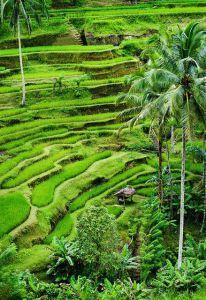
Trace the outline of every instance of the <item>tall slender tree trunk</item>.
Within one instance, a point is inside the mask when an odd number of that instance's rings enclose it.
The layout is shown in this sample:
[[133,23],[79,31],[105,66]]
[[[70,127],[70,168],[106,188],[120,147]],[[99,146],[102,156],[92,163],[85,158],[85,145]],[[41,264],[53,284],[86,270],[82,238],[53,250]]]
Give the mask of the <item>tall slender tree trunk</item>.
[[206,166],[205,149],[205,134],[204,132],[203,139],[203,180],[204,196],[204,208],[203,217],[202,224],[200,232],[203,233],[204,227],[205,227],[206,215]]
[[4,0],[1,0],[1,24],[3,24],[3,19],[4,5]]
[[169,195],[170,205],[170,219],[172,219],[173,215],[173,183],[172,174],[170,162],[170,155],[168,143],[166,141],[166,145],[167,159],[168,172],[169,178],[169,187],[171,188],[170,197]]
[[183,243],[184,224],[184,212],[185,194],[185,176],[186,152],[186,127],[183,119],[182,132],[182,158],[181,177],[181,190],[180,209],[180,216],[179,235],[179,241],[178,260],[178,269],[180,269],[182,264]]
[[158,192],[159,198],[161,205],[163,202],[163,186],[162,169],[162,138],[163,134],[161,120],[159,120],[159,131],[158,148],[158,179]]
[[174,153],[175,151],[175,141],[174,130],[174,126],[171,126],[171,152]]
[[21,40],[21,36],[20,19],[18,15],[17,25],[18,37],[19,54],[19,58],[21,74],[22,84],[22,105],[23,107],[26,103],[26,91],[25,82],[24,71],[23,64],[22,51]]

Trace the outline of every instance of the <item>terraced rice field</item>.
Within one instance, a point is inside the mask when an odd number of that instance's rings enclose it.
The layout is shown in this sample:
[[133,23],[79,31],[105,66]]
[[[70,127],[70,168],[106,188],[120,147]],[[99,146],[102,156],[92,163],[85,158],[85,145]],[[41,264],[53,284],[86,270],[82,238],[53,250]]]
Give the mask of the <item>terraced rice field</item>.
[[[33,257],[31,266],[31,260],[25,259],[24,266],[16,265],[20,269],[36,267],[44,262],[39,257],[43,259],[49,251],[45,245],[50,244],[54,236],[64,236],[72,240],[75,236],[75,226],[77,218],[88,205],[104,205],[111,214],[115,216],[120,232],[125,240],[129,239],[130,221],[141,213],[140,204],[148,197],[156,193],[153,183],[149,181],[156,172],[157,167],[156,154],[156,147],[147,134],[147,125],[140,124],[131,134],[126,128],[119,137],[118,130],[122,124],[118,116],[122,106],[116,106],[117,93],[128,88],[124,76],[135,72],[139,67],[139,58],[121,54],[117,46],[110,45],[88,46],[75,45],[71,46],[49,46],[27,47],[23,49],[27,95],[27,104],[25,108],[20,107],[21,95],[21,83],[19,71],[17,49],[0,49],[0,66],[7,70],[1,78],[0,95],[0,203],[0,239],[9,234],[21,248],[28,248],[26,253]],[[138,190],[132,202],[127,204],[125,208],[118,204],[114,194],[117,190],[130,184]],[[80,86],[83,91],[83,96],[77,98],[73,92],[77,87],[74,80],[85,74],[89,76]],[[63,78],[63,82],[66,87],[62,93],[54,93],[54,81],[59,78]],[[122,9],[115,9],[107,10],[108,16],[121,15]],[[141,14],[140,9],[127,9],[123,12],[133,15]],[[95,10],[84,13],[90,16],[101,17],[101,11]],[[198,176],[200,170],[197,165],[197,174],[192,169],[190,176]],[[161,14],[162,7],[154,13]],[[191,14],[197,8],[191,8]],[[169,11],[175,14],[177,10]],[[150,14],[149,10],[144,13]]]
[[[147,140],[148,147],[152,147],[151,141],[146,136],[141,125],[132,136],[126,130],[124,136],[118,138],[117,131],[122,122],[117,117],[121,107],[116,105],[116,96],[124,82],[123,76],[135,71],[138,66],[138,60],[130,56],[120,56],[115,47],[107,45],[86,47],[81,46],[65,47],[65,52],[61,52],[59,46],[30,48],[24,48],[25,74],[27,85],[27,107],[20,107],[21,83],[19,69],[11,66],[11,74],[2,78],[1,92],[0,131],[0,149],[1,153],[0,176],[0,202],[2,206],[2,218],[0,218],[0,238],[7,234],[11,235],[20,247],[32,247],[36,244],[41,244],[44,253],[44,243],[49,244],[54,236],[65,236],[72,240],[75,236],[75,224],[78,217],[89,204],[104,205],[108,208],[109,212],[119,218],[123,212],[123,208],[118,204],[116,199],[113,195],[117,189],[128,184],[137,177],[156,172],[154,168],[147,165],[147,153],[136,151],[127,151],[127,146],[132,142],[140,143],[139,138]],[[89,74],[90,78],[82,82],[81,88],[86,89],[86,96],[78,98],[74,97],[67,90],[60,95],[53,92],[53,79],[63,76],[69,88],[72,88],[72,80],[84,74]],[[16,49],[1,50],[0,60],[5,57],[18,59]],[[41,55],[46,57],[48,53],[54,55],[55,61],[51,60],[51,64],[46,61],[42,62]],[[67,62],[63,61],[59,54],[68,54]],[[4,227],[4,215],[11,216]],[[103,96],[98,90],[103,85],[105,90]],[[36,102],[35,93],[42,93]],[[144,197],[136,195],[137,201],[141,201]],[[30,59],[34,52],[37,56]]]

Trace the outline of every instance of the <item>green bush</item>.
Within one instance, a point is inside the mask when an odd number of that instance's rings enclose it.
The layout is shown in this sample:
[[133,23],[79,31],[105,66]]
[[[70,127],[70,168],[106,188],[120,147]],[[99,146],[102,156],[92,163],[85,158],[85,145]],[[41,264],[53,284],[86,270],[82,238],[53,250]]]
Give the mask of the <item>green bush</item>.
[[91,207],[86,209],[79,219],[77,223],[77,238],[78,257],[83,263],[86,267],[86,271],[88,276],[95,278],[114,278],[117,274],[119,266],[118,258],[117,256],[119,243],[119,239],[116,225],[114,220],[104,207]]
[[51,258],[51,262],[48,268],[47,275],[49,275],[53,277],[56,282],[68,282],[72,274],[74,274],[75,270],[75,262],[77,254],[78,248],[77,248],[75,243],[72,244],[68,242],[63,238],[59,239],[55,237],[52,242],[53,254],[52,252]]
[[10,299],[40,300],[41,299],[73,299],[106,300],[110,299],[117,300],[122,300],[137,299],[139,300],[148,299],[149,291],[144,285],[133,282],[129,279],[123,281],[119,281],[111,282],[106,278],[100,285],[85,277],[81,276],[76,277],[71,277],[68,283],[59,285],[57,284],[41,281],[33,274],[28,271],[17,274],[7,275],[6,282],[4,282],[5,287],[7,283],[7,293],[5,292],[4,296],[6,297],[10,296],[9,300]]
[[62,282],[68,281],[71,275],[85,275],[94,280],[102,280],[105,276],[113,280],[116,278],[127,278],[132,271],[136,271],[138,267],[137,257],[132,257],[132,253],[127,244],[121,249],[121,243],[114,218],[109,214],[106,208],[102,207],[89,207],[80,216],[76,226],[77,228],[77,233],[76,240],[72,242],[69,242],[63,237],[59,239],[55,237],[51,246],[53,247],[54,251],[52,257],[52,261],[47,273],[48,274],[54,276],[55,281]]
[[186,257],[183,262],[180,270],[177,269],[177,266],[173,266],[171,262],[167,261],[166,265],[157,272],[157,278],[153,280],[152,284],[156,291],[160,294],[166,290],[168,291],[175,292],[194,291],[206,285],[206,278],[205,274],[206,268],[206,261],[202,261],[198,259],[190,259]]

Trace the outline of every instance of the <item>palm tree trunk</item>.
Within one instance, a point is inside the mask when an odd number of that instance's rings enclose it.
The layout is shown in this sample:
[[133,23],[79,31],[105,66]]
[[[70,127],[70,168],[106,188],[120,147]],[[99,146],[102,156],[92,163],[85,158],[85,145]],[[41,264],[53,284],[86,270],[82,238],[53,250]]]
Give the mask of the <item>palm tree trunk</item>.
[[175,150],[175,143],[174,130],[174,126],[171,126],[171,152],[173,153],[175,152],[174,148]]
[[162,121],[159,121],[159,132],[158,147],[158,160],[159,158],[158,165],[158,192],[159,198],[161,205],[163,202],[163,187],[162,170],[162,136],[163,134],[162,129],[162,125],[160,123]]
[[21,34],[20,23],[20,19],[18,15],[17,25],[18,35],[19,54],[19,58],[21,74],[22,82],[22,105],[23,107],[26,103],[26,92],[25,81],[23,65],[22,51],[21,40]]
[[169,178],[169,186],[171,189],[169,196],[170,204],[170,219],[174,218],[173,217],[173,182],[171,169],[170,160],[170,155],[168,143],[166,141],[166,145],[167,159],[168,172]]
[[204,196],[204,206],[203,219],[201,229],[200,231],[202,235],[205,226],[206,216],[206,166],[205,151],[204,153],[205,149],[205,134],[204,132],[203,139],[203,180]]
[[1,24],[3,24],[3,19],[4,5],[4,0],[1,0]]
[[183,120],[182,131],[182,159],[181,178],[181,190],[180,209],[180,216],[179,235],[179,241],[178,260],[178,269],[180,269],[182,264],[183,243],[184,224],[184,211],[185,193],[185,176],[186,152],[186,127]]

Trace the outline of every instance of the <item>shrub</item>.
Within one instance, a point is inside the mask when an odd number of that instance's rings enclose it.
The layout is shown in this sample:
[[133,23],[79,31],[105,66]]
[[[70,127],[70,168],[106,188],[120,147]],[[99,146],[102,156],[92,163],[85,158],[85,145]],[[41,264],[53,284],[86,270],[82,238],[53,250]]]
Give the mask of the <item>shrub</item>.
[[133,282],[129,279],[122,281],[117,280],[113,283],[106,279],[100,284],[94,282],[87,278],[82,276],[78,276],[77,278],[71,277],[69,283],[59,285],[57,284],[44,282],[39,280],[36,276],[27,271],[18,274],[12,274],[9,276],[7,276],[7,285],[10,284],[10,299],[40,300],[41,299],[76,299],[103,300],[113,299],[124,300],[137,299],[139,300],[148,299],[149,291],[144,285]]
[[122,281],[118,280],[112,283],[108,279],[104,279],[104,281],[99,285],[95,285],[92,281],[85,277],[78,277],[77,279],[73,278],[70,280],[70,284],[67,290],[66,294],[69,299],[79,299],[102,300],[125,300],[136,299],[140,300],[144,299],[148,299],[149,291],[146,287],[139,283],[133,282],[129,279]]
[[87,274],[94,278],[99,278],[105,276],[113,279],[117,275],[118,269],[118,257],[117,257],[119,242],[118,234],[116,225],[114,220],[104,207],[91,207],[85,210],[77,223],[77,239],[78,255],[81,260],[86,267]]
[[77,226],[77,239],[73,243],[69,242],[63,237],[59,239],[55,237],[52,244],[53,249],[53,253],[51,256],[51,263],[47,272],[48,275],[52,275],[56,282],[67,282],[71,276],[86,275],[96,281],[102,280],[105,275],[112,280],[116,278],[127,278],[134,270],[137,271],[138,265],[137,257],[133,257],[128,245],[126,243],[121,252],[117,251],[121,241],[118,238],[117,230],[113,218],[108,214],[106,209],[102,207],[98,208],[92,207],[80,217],[80,220]]
[[176,265],[174,265],[168,260],[165,265],[165,266],[160,269],[157,274],[157,278],[152,281],[152,285],[156,290],[157,293],[161,293],[167,288],[168,292],[190,292],[195,291],[201,287],[205,287],[206,283],[206,244],[205,239],[197,243],[191,235],[187,235],[184,247],[184,258],[182,266],[180,270],[178,270]]
[[201,260],[206,261],[206,240],[204,240],[197,242],[195,240],[191,235],[187,235],[186,237],[185,246],[185,256],[190,258],[191,259],[195,259],[197,258]]
[[177,269],[177,266],[173,266],[171,262],[167,261],[165,266],[159,270],[157,274],[157,278],[153,280],[152,285],[160,294],[166,290],[168,291],[176,291],[180,292],[185,291],[192,291],[196,290],[202,286],[206,285],[206,279],[205,275],[206,267],[206,261],[201,261],[197,259],[192,260],[187,257],[184,260],[180,270]]
[[112,283],[106,279],[105,278],[104,285],[103,283],[104,288],[103,292],[98,294],[99,298],[97,299],[103,300],[114,299],[122,300],[139,299],[137,300],[149,299],[149,290],[142,284],[136,283],[135,281],[133,282],[129,279],[122,281],[117,280],[113,283]]
[[64,299],[64,290],[60,288],[59,287],[58,285],[51,283],[46,283],[42,281],[39,281],[36,276],[32,274],[28,271],[25,271],[18,274],[11,275],[10,280],[13,292],[12,295],[12,299],[25,299],[29,300],[38,299]]

